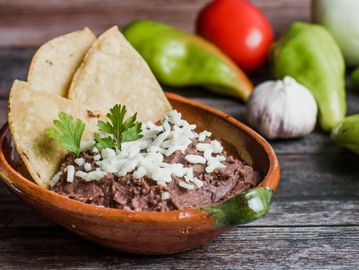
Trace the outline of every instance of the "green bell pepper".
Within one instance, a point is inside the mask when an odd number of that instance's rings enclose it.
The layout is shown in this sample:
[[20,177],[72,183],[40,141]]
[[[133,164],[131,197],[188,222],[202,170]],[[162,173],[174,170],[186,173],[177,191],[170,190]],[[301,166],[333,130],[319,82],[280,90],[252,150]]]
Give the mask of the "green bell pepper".
[[354,115],[347,117],[335,127],[332,131],[331,135],[331,139],[338,144],[347,148],[358,154],[359,154],[359,114],[355,115]]
[[321,125],[324,130],[329,131],[345,117],[346,113],[345,86],[345,65],[344,60],[339,48],[332,37],[324,27],[308,23],[294,22],[287,30],[278,41],[273,46],[270,53],[270,58],[275,78],[282,78],[287,75],[294,77],[300,83],[307,87],[313,94],[318,104],[319,112],[319,120]]
[[242,192],[234,197],[220,204],[216,205],[211,205],[199,208],[200,210],[204,210],[208,212],[210,216],[214,218],[215,221],[214,224],[217,227],[221,227],[237,225],[248,223],[257,219],[263,216],[268,213],[270,201],[272,196],[272,189],[268,187],[257,187],[252,189]]
[[124,28],[122,32],[127,39],[131,44],[142,56],[146,60],[148,64],[160,83],[170,86],[178,87],[193,86],[203,86],[218,93],[240,98],[246,101],[253,87],[251,82],[238,66],[216,47],[207,41],[200,37],[174,28],[168,25],[147,20],[139,20],[131,23]]

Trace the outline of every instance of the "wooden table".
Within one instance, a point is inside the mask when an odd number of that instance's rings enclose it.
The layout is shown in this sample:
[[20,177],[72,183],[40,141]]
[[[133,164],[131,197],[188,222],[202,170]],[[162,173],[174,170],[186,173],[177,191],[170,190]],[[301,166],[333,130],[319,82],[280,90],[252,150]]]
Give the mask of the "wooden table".
[[[62,228],[44,219],[12,195],[1,182],[0,187],[0,269],[96,269],[145,268],[149,269],[172,268],[199,268],[203,269],[220,268],[259,269],[359,269],[359,157],[331,143],[327,134],[317,131],[303,139],[271,142],[279,157],[282,169],[282,178],[280,186],[273,199],[269,214],[264,218],[245,226],[238,227],[199,249],[178,255],[151,257],[130,255],[106,249],[84,240]],[[197,0],[175,1],[156,0],[96,1],[75,0],[71,1],[28,1],[24,0],[0,1],[0,126],[6,122],[8,90],[14,78],[25,79],[29,62],[37,46],[53,36],[88,25],[98,32],[113,24],[123,25],[134,18],[150,18],[168,22],[188,30],[192,29],[195,15],[206,1]],[[255,0],[256,4],[261,7],[273,23],[277,35],[294,19],[309,20],[309,1],[281,0]],[[243,103],[207,92],[202,89],[176,90],[176,92],[217,108],[245,122],[245,107]],[[359,92],[348,89],[348,109],[350,114],[359,113]],[[266,68],[251,77],[255,83],[272,78]]]

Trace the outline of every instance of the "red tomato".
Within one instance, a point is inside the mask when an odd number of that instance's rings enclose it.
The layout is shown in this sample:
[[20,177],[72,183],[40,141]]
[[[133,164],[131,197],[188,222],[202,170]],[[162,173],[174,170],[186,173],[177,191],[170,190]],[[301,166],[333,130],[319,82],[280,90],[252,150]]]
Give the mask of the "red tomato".
[[267,59],[268,51],[270,46],[273,41],[273,30],[268,20],[262,12],[248,1],[244,0],[215,0],[207,5],[201,12],[198,18],[197,25],[197,32],[204,37],[215,44],[231,57],[239,66],[247,72],[251,72],[261,66]]

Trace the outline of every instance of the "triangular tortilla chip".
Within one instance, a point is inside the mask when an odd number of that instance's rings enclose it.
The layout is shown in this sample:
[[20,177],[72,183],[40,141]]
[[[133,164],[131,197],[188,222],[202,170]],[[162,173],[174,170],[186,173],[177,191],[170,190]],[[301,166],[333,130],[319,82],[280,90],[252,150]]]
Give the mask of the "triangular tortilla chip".
[[116,104],[126,105],[128,110],[128,116],[137,112],[139,121],[151,121],[155,122],[161,119],[167,112],[171,110],[171,107],[156,79],[147,64],[133,47],[128,42],[119,31],[117,26],[114,26],[101,35],[89,50],[83,62],[77,71],[72,82],[69,92],[69,98],[84,104],[87,104],[105,114]]
[[87,28],[57,37],[44,44],[38,49],[33,58],[29,70],[28,77],[28,81],[34,89],[37,89],[49,92],[60,96],[67,97],[69,87],[74,74],[81,63],[87,51],[96,40],[96,36]]
[[66,152],[58,142],[48,137],[45,132],[46,128],[53,127],[53,120],[57,119],[60,112],[64,112],[81,119],[86,123],[86,127],[83,138],[84,140],[92,138],[94,132],[97,131],[97,122],[100,115],[86,106],[52,94],[39,91],[32,90],[28,83],[15,80],[11,89],[9,100],[9,125],[16,147],[26,166],[29,172],[37,184],[46,188],[54,174],[58,171],[60,162],[64,159]]

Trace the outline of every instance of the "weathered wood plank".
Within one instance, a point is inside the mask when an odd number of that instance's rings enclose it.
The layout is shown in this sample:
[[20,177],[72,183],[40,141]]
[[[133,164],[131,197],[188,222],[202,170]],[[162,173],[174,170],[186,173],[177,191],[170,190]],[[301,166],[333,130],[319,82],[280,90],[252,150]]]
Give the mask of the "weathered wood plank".
[[10,87],[13,81],[13,80],[17,79],[22,80],[26,80],[27,73],[32,56],[35,52],[36,48],[1,48],[0,51],[0,98],[6,99],[8,95]]
[[[278,190],[274,195],[269,214],[264,218],[248,225],[249,226],[276,226],[341,225],[359,225],[359,220],[353,217],[359,217],[359,172],[357,168],[359,157],[352,155],[343,155],[339,157],[335,155],[314,155],[310,156],[300,155],[286,155],[280,156],[280,160],[282,167],[282,179]],[[3,184],[0,184],[0,227],[39,226],[48,226],[49,222],[43,222],[43,219],[34,214],[32,210],[25,206],[22,202],[17,199],[5,188]]]
[[281,165],[281,182],[276,196],[283,198],[302,200],[301,198],[306,198],[310,197],[318,200],[336,197],[339,198],[358,198],[359,182],[359,172],[358,167],[359,161],[359,157],[353,154],[343,155],[334,155],[285,155],[279,157]]
[[41,228],[34,229],[24,228],[5,228],[0,231],[0,264],[4,269],[22,269],[26,264],[26,269],[123,269],[131,268],[142,269],[277,269],[357,269],[359,263],[358,250],[359,232],[357,227],[321,227],[287,228],[278,227],[270,228],[240,227],[221,236],[217,239],[198,249],[189,252],[167,256],[139,256],[129,255],[105,249],[81,239],[59,228],[51,228],[47,229]]
[[[183,1],[169,0],[165,1],[161,0],[150,1],[142,0],[125,0],[119,1],[113,0],[109,0],[105,2],[97,0],[88,1],[86,0],[76,0],[54,1],[39,0],[35,2],[26,0],[14,0],[10,1],[0,0],[0,46],[17,45],[38,45],[53,37],[87,26],[91,27],[97,34],[111,25],[117,24],[122,27],[133,20],[142,18],[153,19],[171,24],[189,31],[193,31],[196,18],[199,11],[209,0],[189,0]],[[274,1],[256,0],[252,2],[257,5],[268,17],[272,24],[277,34],[282,31],[294,20],[309,20],[310,14],[310,0],[294,1],[296,0],[278,0]]]

